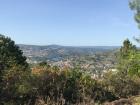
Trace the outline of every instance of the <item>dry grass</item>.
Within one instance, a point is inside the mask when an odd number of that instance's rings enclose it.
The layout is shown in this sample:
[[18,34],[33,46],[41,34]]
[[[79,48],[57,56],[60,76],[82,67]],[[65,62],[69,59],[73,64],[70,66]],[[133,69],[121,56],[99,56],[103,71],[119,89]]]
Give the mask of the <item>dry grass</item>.
[[57,102],[49,99],[48,97],[47,101],[42,101],[44,100],[40,99],[37,100],[35,105],[100,105],[102,105],[97,103],[95,104],[94,101],[90,100],[82,101],[84,102],[79,102],[75,104],[68,103],[68,101],[66,104],[65,99],[62,98],[57,101]]
[[130,100],[132,101],[132,105],[140,105],[140,96],[133,96],[135,97],[131,97]]

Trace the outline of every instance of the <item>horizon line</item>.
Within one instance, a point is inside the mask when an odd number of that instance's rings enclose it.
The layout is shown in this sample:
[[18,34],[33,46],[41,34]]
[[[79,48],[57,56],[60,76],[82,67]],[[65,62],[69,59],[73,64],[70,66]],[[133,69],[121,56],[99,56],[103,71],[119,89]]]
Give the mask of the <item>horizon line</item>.
[[122,45],[68,45],[54,44],[22,44],[16,43],[16,45],[25,45],[29,46],[27,45],[34,46],[61,46],[64,47],[62,46],[67,47],[120,47]]

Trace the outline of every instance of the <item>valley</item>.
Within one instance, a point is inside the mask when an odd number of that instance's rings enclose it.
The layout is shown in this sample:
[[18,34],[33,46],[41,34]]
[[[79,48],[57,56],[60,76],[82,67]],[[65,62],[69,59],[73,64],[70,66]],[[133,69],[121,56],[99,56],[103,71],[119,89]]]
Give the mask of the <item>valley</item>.
[[36,64],[42,62],[46,62],[53,66],[56,66],[62,68],[68,67],[69,68],[75,68],[75,67],[79,68],[87,73],[91,75],[95,75],[95,74],[99,75],[103,74],[101,73],[108,70],[114,69],[116,64],[116,58],[115,58],[117,51],[120,48],[117,46],[92,46],[82,47],[65,46],[53,45],[45,46],[27,45],[17,45],[20,47],[24,54],[27,58],[27,62],[31,64]]

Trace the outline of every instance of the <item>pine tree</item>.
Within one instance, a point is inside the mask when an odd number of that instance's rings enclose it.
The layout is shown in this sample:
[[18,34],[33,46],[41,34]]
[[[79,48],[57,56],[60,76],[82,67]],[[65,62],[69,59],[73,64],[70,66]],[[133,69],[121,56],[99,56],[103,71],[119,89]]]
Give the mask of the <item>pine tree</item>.
[[21,65],[25,67],[25,69],[28,65],[26,61],[26,57],[22,55],[24,54],[22,52],[17,45],[14,44],[16,43],[9,38],[4,36],[5,35],[0,35],[0,70],[6,68],[4,69],[12,67],[12,65]]

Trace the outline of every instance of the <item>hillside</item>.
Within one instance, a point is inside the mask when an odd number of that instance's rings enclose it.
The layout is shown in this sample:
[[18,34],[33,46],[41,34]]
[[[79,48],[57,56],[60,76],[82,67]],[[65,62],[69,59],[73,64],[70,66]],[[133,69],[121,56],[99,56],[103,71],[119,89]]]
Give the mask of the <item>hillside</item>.
[[90,46],[82,47],[78,46],[80,47],[67,46],[51,45],[45,46],[29,45],[24,45],[20,44],[18,45],[23,51],[24,55],[33,60],[42,61],[46,60],[55,61],[63,60],[65,58],[71,56],[77,56],[92,55],[96,53],[100,53],[104,52],[103,53],[111,51],[117,48],[120,48],[116,46]]
[[58,66],[63,68],[64,67],[66,66],[71,68],[75,67],[79,67],[87,71],[91,74],[92,73],[97,73],[97,74],[104,70],[106,70],[114,68],[114,64],[116,63],[115,54],[117,50],[120,47],[114,46],[81,46],[77,47],[69,46],[65,46],[53,45],[45,46],[27,45],[20,45],[22,44],[18,45],[20,47],[24,54],[28,59],[27,58],[28,63],[34,64],[39,62],[46,61],[50,63],[52,65]]

